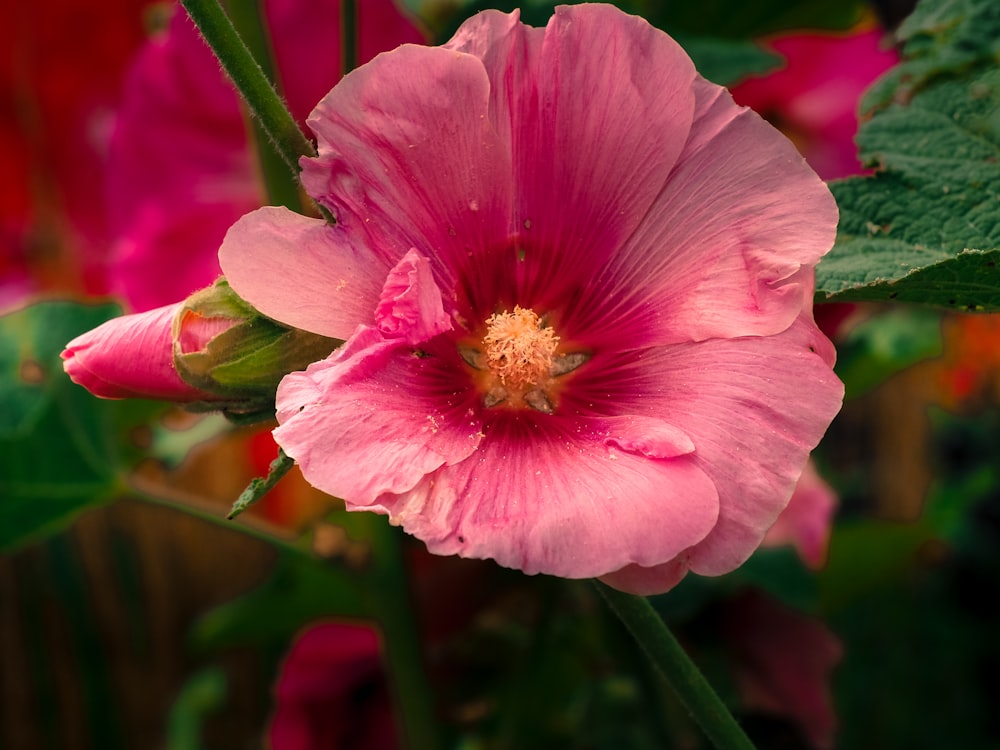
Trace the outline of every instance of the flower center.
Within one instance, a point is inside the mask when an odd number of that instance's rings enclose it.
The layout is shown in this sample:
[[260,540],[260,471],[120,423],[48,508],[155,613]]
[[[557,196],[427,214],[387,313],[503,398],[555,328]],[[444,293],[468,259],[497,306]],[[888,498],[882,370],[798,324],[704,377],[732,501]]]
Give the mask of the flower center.
[[560,337],[532,310],[515,306],[514,310],[491,315],[485,322],[485,334],[478,345],[459,345],[459,351],[463,359],[476,373],[474,379],[483,395],[483,402],[486,407],[528,408],[545,413],[554,413],[562,377],[576,369],[590,358],[590,354],[582,352],[560,353]]
[[550,374],[559,340],[552,329],[543,325],[537,314],[532,310],[515,306],[514,311],[494,314],[486,321],[487,331],[483,339],[484,353],[487,365],[503,386],[514,389],[521,389],[527,386],[540,384]]

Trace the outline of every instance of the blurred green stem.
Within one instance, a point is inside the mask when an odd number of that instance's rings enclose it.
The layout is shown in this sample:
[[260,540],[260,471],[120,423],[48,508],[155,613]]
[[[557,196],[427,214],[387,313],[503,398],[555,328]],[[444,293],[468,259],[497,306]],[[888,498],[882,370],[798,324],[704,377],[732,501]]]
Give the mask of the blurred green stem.
[[717,750],[754,750],[754,746],[715,692],[646,598],[624,593],[594,580],[594,584],[612,611],[616,614],[667,681]]
[[[258,117],[249,117],[250,125],[262,181],[266,191],[266,200],[269,205],[281,205],[299,213],[304,212],[296,170],[290,173],[283,157],[277,150]],[[230,0],[227,9],[236,32],[245,43],[252,57],[259,65],[263,74],[277,90],[281,90],[273,60],[271,41],[262,15],[263,11],[259,0]]]
[[421,644],[413,611],[413,598],[408,583],[401,546],[401,530],[386,523],[386,518],[369,512],[355,518],[372,547],[370,568],[367,572],[366,590],[371,611],[375,614],[382,631],[385,658],[394,692],[393,697],[404,746],[414,750],[438,750],[443,747],[434,715],[432,695],[425,674]]
[[238,34],[217,0],[181,0],[182,4],[217,57],[230,78],[293,174],[298,174],[298,159],[303,156],[316,156],[315,148],[299,128],[278,95],[275,89]]

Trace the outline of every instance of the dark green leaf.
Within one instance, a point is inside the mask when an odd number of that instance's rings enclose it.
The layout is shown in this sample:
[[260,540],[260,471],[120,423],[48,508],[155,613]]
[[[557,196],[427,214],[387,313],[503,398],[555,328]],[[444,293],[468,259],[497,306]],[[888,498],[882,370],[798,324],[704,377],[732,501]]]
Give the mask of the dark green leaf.
[[200,649],[215,649],[237,645],[287,643],[293,634],[310,621],[322,617],[365,617],[369,615],[361,586],[362,578],[329,561],[284,549],[280,553],[271,577],[261,586],[245,596],[211,611],[197,623],[192,634],[193,643]]
[[0,550],[6,550],[28,539],[57,530],[86,508],[112,499],[122,486],[122,478],[130,460],[139,455],[130,432],[164,409],[162,405],[142,401],[116,402],[98,400],[68,379],[63,371],[59,354],[68,341],[118,313],[116,306],[87,307],[70,303],[55,302],[36,305],[0,318],[0,410],[15,417],[10,421],[4,420],[0,429]]
[[859,133],[858,142],[863,162],[878,169],[874,176],[850,178],[830,185],[842,212],[836,247],[817,267],[817,301],[886,300],[916,302],[973,311],[1000,310],[1000,139],[1000,71],[992,58],[1000,37],[1000,7],[987,0],[954,1],[935,5],[925,1],[904,29],[909,36],[906,60],[867,101],[877,109]]

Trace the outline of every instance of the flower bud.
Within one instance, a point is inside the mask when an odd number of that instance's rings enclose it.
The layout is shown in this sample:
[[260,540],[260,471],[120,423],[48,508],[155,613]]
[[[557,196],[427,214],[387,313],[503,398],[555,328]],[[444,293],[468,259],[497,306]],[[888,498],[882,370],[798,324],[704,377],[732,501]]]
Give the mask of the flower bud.
[[72,380],[99,397],[112,399],[133,398],[149,398],[183,402],[210,401],[211,394],[200,391],[184,381],[174,367],[171,334],[172,323],[182,304],[178,303],[141,313],[114,318],[70,341],[61,355],[64,361],[64,368]]
[[324,358],[341,342],[281,325],[264,317],[237,296],[222,278],[212,286],[197,292],[181,303],[113,319],[71,341],[61,355],[70,378],[101,398],[151,398],[221,409],[230,413],[256,413],[272,408],[277,383],[290,371],[303,369],[312,362]]
[[218,399],[262,406],[272,404],[278,383],[288,372],[302,369],[330,354],[340,341],[279,324],[263,316],[235,294],[224,279],[219,279],[214,285],[195,293],[181,304],[173,320],[173,362],[180,377],[191,386]]

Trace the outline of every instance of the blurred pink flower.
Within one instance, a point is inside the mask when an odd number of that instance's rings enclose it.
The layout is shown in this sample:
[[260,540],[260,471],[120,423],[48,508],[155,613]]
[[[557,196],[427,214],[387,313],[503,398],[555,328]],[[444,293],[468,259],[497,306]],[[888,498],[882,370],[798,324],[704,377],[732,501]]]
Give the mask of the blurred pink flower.
[[773,73],[749,79],[733,88],[733,96],[737,102],[751,107],[770,120],[795,142],[812,167],[824,179],[835,179],[859,173],[861,169],[854,140],[858,127],[858,107],[863,91],[898,61],[898,53],[882,46],[883,32],[879,29],[848,34],[795,33],[771,39],[767,45],[785,59],[785,67]]
[[99,4],[84,0],[50,0],[44,3],[7,3],[0,29],[0,184],[0,311],[20,303],[31,293],[68,290],[104,294],[103,258],[108,239],[103,196],[94,186],[106,163],[109,119],[119,99],[122,73],[130,57],[144,40],[143,10],[151,4],[150,0],[108,0]]
[[817,472],[811,460],[806,466],[788,504],[764,538],[763,546],[793,545],[806,564],[813,568],[820,568],[825,563],[832,521],[837,503],[836,494]]
[[404,46],[351,73],[321,102],[308,121],[319,141],[319,157],[303,160],[303,185],[338,219],[335,226],[278,208],[263,208],[236,222],[219,250],[222,266],[235,291],[274,320],[349,341],[331,356],[283,379],[277,395],[278,441],[312,484],[345,500],[349,509],[384,512],[437,553],[491,558],[508,567],[569,577],[607,576],[612,585],[643,593],[669,589],[687,571],[721,575],[745,561],[787,502],[808,456],[841,404],[842,388],[830,369],[835,352],[810,319],[811,268],[832,244],[838,212],[827,189],[785,138],[720,88],[698,77],[688,57],[667,35],[609,5],[559,7],[546,29],[534,29],[496,11],[476,15],[443,47]]
[[275,691],[275,710],[268,729],[269,748],[275,750],[394,750],[398,744],[380,658],[380,646],[377,634],[371,627],[341,623],[324,623],[311,626],[298,637],[291,647],[282,666]]
[[[141,313],[114,318],[70,341],[62,353],[65,369],[72,380],[101,398],[152,398],[183,402],[212,400],[212,396],[191,386],[181,379],[174,365],[173,323],[184,302]],[[183,343],[187,351],[195,351],[203,346],[232,321],[201,320],[184,327]]]
[[[111,144],[108,190],[115,244],[108,271],[112,288],[136,310],[145,310],[179,300],[219,276],[217,250],[227,228],[241,215],[266,202],[237,94],[183,10],[177,10],[166,32],[149,41],[131,70]],[[301,119],[341,76],[338,0],[269,0],[263,4],[283,94],[293,113]],[[361,62],[402,43],[424,41],[420,31],[387,0],[367,0],[359,5],[359,55]]]
[[790,608],[762,592],[750,589],[736,596],[724,606],[724,638],[732,657],[737,688],[746,709],[789,718],[799,725],[804,736],[816,750],[828,750],[833,747],[837,722],[830,686],[831,673],[842,657],[841,642],[821,621]]

